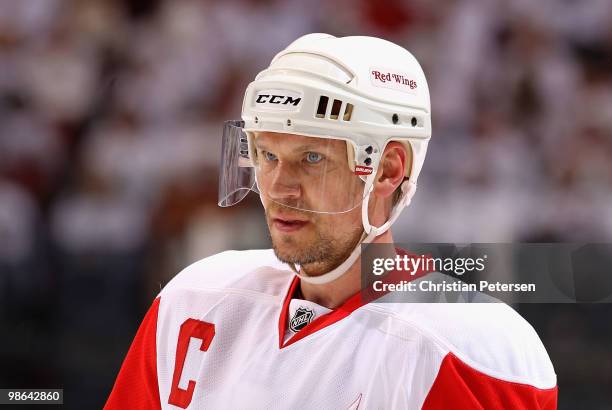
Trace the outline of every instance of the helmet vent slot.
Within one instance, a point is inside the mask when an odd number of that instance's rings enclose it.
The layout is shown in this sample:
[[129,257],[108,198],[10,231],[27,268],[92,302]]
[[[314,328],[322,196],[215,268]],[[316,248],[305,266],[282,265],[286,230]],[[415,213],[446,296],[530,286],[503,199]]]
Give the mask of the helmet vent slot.
[[339,120],[341,116],[343,121],[350,121],[353,113],[354,105],[349,103],[343,102],[342,100],[334,99],[330,107],[329,103],[330,98],[323,95],[319,97],[315,118],[328,118],[334,120]]
[[329,101],[329,97],[325,96],[321,96],[319,100],[316,115],[317,118],[324,118],[326,113],[327,107]]
[[352,114],[353,109],[353,105],[347,102],[344,113],[343,118],[344,121],[350,121]]
[[338,120],[336,119],[338,119],[342,104],[342,101],[335,99],[334,98],[330,115],[330,119]]

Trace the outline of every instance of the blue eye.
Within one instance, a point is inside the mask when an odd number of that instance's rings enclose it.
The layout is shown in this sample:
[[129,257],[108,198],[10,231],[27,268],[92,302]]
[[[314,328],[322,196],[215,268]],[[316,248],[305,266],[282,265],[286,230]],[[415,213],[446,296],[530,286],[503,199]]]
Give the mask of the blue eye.
[[268,161],[276,161],[277,158],[276,155],[273,154],[267,151],[265,151],[263,152],[265,160]]
[[307,162],[312,163],[316,163],[320,162],[323,158],[324,157],[320,154],[315,152],[308,152],[306,158]]

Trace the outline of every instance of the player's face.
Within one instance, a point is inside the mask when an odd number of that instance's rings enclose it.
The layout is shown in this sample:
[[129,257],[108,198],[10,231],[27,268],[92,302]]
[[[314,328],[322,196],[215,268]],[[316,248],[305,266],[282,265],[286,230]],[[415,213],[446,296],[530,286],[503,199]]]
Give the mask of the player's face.
[[[350,170],[347,160],[346,142],[339,140],[325,139],[275,133],[258,133],[255,139],[257,154],[257,179],[275,252],[280,260],[302,265],[309,274],[325,273],[344,261],[359,241],[362,231],[359,205],[363,196],[363,182]],[[321,213],[321,211],[335,212],[353,210],[339,213]]]
[[299,210],[326,213],[337,213],[349,211],[362,203],[364,183],[348,166],[346,142],[341,140],[265,132],[256,134],[254,141],[256,156],[255,162],[258,188],[262,195],[281,205]]

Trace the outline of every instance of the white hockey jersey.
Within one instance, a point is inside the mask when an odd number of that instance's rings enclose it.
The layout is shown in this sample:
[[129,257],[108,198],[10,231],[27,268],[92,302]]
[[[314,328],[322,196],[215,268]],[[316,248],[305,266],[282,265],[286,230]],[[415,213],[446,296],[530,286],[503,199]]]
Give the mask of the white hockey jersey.
[[226,251],[202,260],[185,269],[164,288],[149,310],[131,346],[106,405],[107,409],[428,409],[555,409],[557,400],[556,376],[546,351],[533,328],[507,305],[500,303],[488,304],[364,303],[358,293],[333,310],[293,297],[300,281],[287,266],[277,260],[272,250]]

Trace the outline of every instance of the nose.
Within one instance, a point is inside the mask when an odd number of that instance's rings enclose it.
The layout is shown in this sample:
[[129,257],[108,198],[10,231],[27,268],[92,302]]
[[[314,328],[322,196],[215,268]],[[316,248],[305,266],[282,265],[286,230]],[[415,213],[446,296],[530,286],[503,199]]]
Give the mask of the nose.
[[300,182],[297,170],[289,164],[279,161],[278,164],[270,177],[271,181],[269,188],[268,196],[274,200],[285,200],[290,199],[294,200],[299,198],[302,195]]

